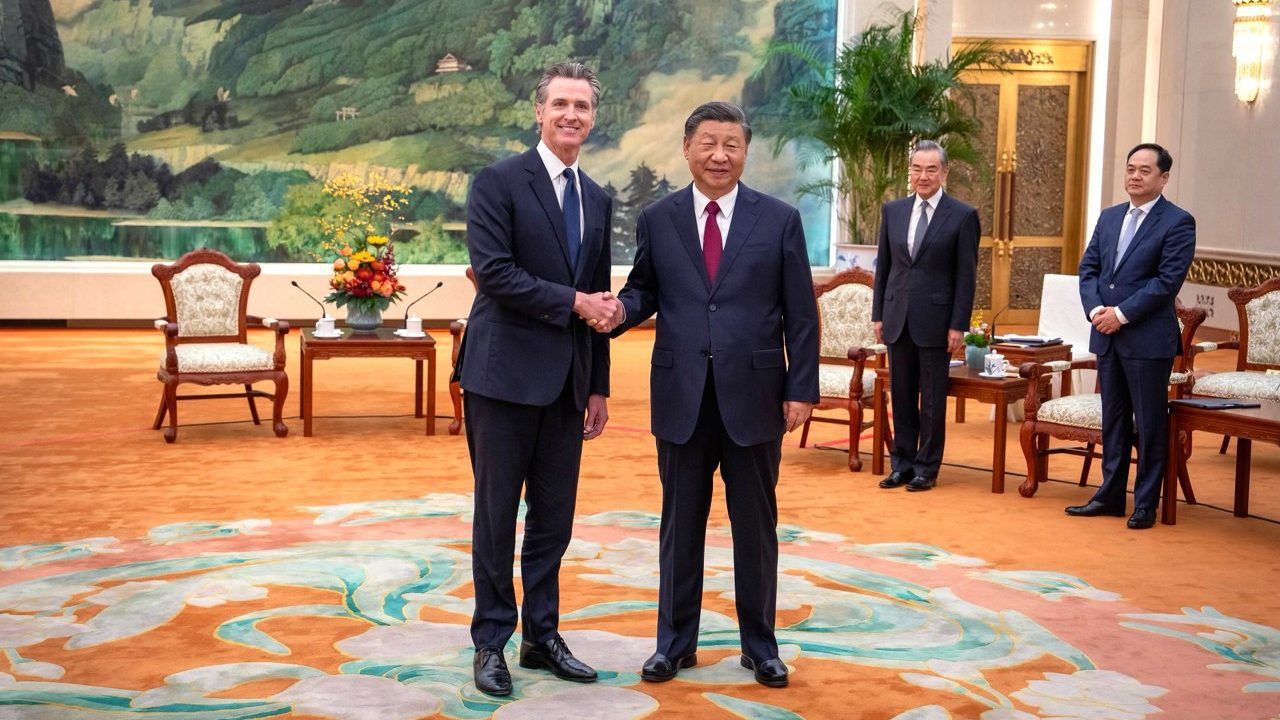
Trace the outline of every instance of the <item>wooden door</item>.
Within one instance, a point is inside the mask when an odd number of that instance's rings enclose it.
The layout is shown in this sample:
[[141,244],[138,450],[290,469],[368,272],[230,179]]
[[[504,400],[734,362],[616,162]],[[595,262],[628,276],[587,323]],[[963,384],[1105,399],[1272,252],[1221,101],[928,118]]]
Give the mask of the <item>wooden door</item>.
[[[969,72],[964,79],[972,92],[983,127],[976,146],[992,172],[984,174],[955,171],[951,176],[947,190],[980,210],[982,229],[975,308],[988,321],[1001,309],[1000,322],[1034,326],[1038,323],[1042,277],[1047,273],[1075,273],[1083,246],[1088,97],[1092,43],[1075,41],[996,41],[1005,63],[1005,71]],[[974,39],[956,39],[957,46],[969,43]]]

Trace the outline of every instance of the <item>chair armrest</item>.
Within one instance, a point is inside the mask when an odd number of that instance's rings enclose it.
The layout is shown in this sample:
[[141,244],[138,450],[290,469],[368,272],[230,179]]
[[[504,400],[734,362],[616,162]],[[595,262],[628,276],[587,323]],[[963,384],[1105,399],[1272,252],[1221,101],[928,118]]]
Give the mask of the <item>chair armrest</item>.
[[1239,350],[1239,341],[1233,340],[1222,342],[1202,342],[1191,344],[1186,362],[1186,371],[1190,371],[1194,369],[1194,361],[1197,356],[1203,353],[1221,350]]
[[886,354],[887,352],[887,346],[883,344],[876,344],[866,347],[851,347],[847,354],[849,359],[856,362],[860,360],[864,361],[869,357]]
[[164,367],[168,372],[175,373],[178,371],[178,367],[176,355],[176,339],[179,333],[179,327],[178,323],[169,321],[166,317],[154,320],[153,324],[155,328],[163,332],[165,339],[165,346]]
[[1027,392],[1024,403],[1024,410],[1028,418],[1033,418],[1040,405],[1040,395],[1039,390],[1042,377],[1056,373],[1062,373],[1086,367],[1096,367],[1096,360],[1086,359],[1074,361],[1057,360],[1043,363],[1027,362],[1020,365],[1018,375],[1028,380]]
[[467,323],[467,319],[463,318],[451,322],[449,326],[449,330],[452,337],[451,362],[451,367],[456,367],[458,357],[461,345],[461,337]]
[[887,346],[880,343],[865,347],[851,347],[847,353],[848,357],[854,364],[854,371],[850,378],[848,396],[850,400],[863,398],[863,379],[868,358],[875,358],[874,368],[882,365],[882,357],[887,351]]

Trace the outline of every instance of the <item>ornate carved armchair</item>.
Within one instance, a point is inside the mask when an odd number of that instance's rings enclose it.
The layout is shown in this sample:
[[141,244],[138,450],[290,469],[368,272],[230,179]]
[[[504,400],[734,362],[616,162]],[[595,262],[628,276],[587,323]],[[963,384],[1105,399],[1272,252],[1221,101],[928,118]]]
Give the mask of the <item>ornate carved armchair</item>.
[[[1192,396],[1206,396],[1253,400],[1280,401],[1280,276],[1275,276],[1252,288],[1233,288],[1228,291],[1228,297],[1236,307],[1239,325],[1239,340],[1219,343],[1203,342],[1192,346],[1189,367],[1194,368],[1194,360],[1200,353],[1229,349],[1237,351],[1237,363],[1234,371],[1209,374],[1196,380],[1191,392]],[[1219,452],[1225,452],[1230,439],[1226,435]]]
[[[170,423],[163,433],[167,443],[175,442],[177,429],[177,401],[182,400],[246,397],[254,424],[261,424],[254,399],[260,397],[273,399],[273,430],[278,437],[286,437],[288,430],[281,418],[288,387],[285,365],[284,337],[290,330],[288,322],[246,315],[250,284],[262,271],[257,264],[238,264],[220,252],[200,248],[184,255],[172,265],[156,264],[151,269],[163,289],[167,317],[155,321],[155,326],[164,333],[165,350],[157,376],[165,387],[152,429],[159,429],[167,415]],[[177,386],[183,382],[207,386],[222,384],[243,384],[245,392],[181,396],[177,394]],[[246,343],[248,323],[261,324],[275,331],[275,353]],[[252,383],[269,380],[275,384],[275,394],[252,389]]]
[[[1072,361],[1056,361],[1040,364],[1028,362],[1021,366],[1019,374],[1029,380],[1025,406],[1026,417],[1021,430],[1021,446],[1027,462],[1027,478],[1019,487],[1020,494],[1026,497],[1034,495],[1040,483],[1047,479],[1047,461],[1050,454],[1063,453],[1085,457],[1079,481],[1080,486],[1086,485],[1093,458],[1100,456],[1095,449],[1102,441],[1102,406],[1100,393],[1076,394],[1042,401],[1035,389],[1039,387],[1041,377],[1048,374],[1087,369],[1097,370],[1096,357]],[[1182,354],[1176,360],[1169,379],[1171,397],[1183,397],[1191,379],[1191,373],[1186,368],[1194,334],[1208,314],[1202,307],[1186,308],[1179,304],[1176,309],[1181,329]],[[1085,447],[1048,448],[1049,437],[1085,442]],[[1188,503],[1196,502],[1186,473],[1180,472],[1179,481]],[[1185,454],[1188,439],[1183,438]]]
[[[871,321],[873,275],[859,267],[837,273],[827,283],[815,285],[820,323],[820,363],[819,367],[820,401],[815,410],[845,409],[849,415],[848,421],[838,418],[812,416],[804,425],[799,446],[805,447],[811,421],[849,425],[848,467],[856,473],[863,466],[859,454],[859,440],[862,430],[871,426],[873,421],[864,418],[864,410],[871,399],[874,382],[874,368],[883,366],[886,347],[877,343]],[[891,436],[886,432],[886,445],[892,447]]]
[[[454,418],[448,427],[449,434],[456,435],[461,431],[463,423],[460,382],[451,374],[449,385],[449,390],[454,412]],[[456,369],[462,338],[467,322],[467,318],[461,318],[450,323],[449,328],[452,340],[451,363],[451,368]],[[474,291],[477,287],[473,269],[469,265],[465,271],[466,276],[471,283]]]

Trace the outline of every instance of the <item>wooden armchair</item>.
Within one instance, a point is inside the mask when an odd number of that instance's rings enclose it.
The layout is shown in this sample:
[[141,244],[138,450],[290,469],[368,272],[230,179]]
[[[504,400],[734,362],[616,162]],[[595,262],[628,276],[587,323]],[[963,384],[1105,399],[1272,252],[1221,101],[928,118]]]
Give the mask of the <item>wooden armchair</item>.
[[[1239,341],[1215,343],[1204,342],[1193,345],[1190,352],[1188,368],[1194,369],[1195,358],[1200,354],[1220,350],[1233,350],[1237,352],[1236,370],[1227,372],[1209,374],[1195,381],[1190,395],[1253,400],[1280,401],[1280,276],[1275,276],[1252,288],[1235,287],[1228,291],[1228,297],[1236,307],[1239,325]],[[1225,452],[1230,438],[1225,436],[1219,452]]]
[[[872,397],[874,382],[874,368],[883,366],[886,348],[876,340],[871,321],[873,275],[859,267],[837,273],[826,283],[815,286],[820,322],[820,363],[819,368],[820,400],[814,409],[819,411],[837,409],[848,411],[848,419],[811,416],[804,424],[799,445],[805,447],[811,421],[849,425],[848,467],[856,473],[863,466],[859,454],[859,441],[862,430],[871,426],[875,418],[867,420],[864,413]],[[893,447],[890,434],[886,433],[886,447]],[[873,369],[867,370],[868,362]]]
[[[1053,373],[1068,372],[1085,369],[1096,370],[1096,357],[1072,361],[1056,361],[1040,364],[1028,362],[1020,367],[1019,374],[1029,380],[1025,406],[1025,417],[1020,436],[1021,446],[1028,466],[1026,479],[1019,487],[1020,494],[1027,498],[1034,495],[1040,483],[1047,479],[1047,461],[1050,454],[1063,453],[1085,457],[1079,481],[1080,486],[1086,485],[1093,458],[1100,456],[1095,449],[1102,441],[1102,406],[1100,393],[1076,394],[1042,401],[1037,391],[1041,377]],[[1181,329],[1182,354],[1177,358],[1169,379],[1171,397],[1183,397],[1192,375],[1186,368],[1194,335],[1208,314],[1202,307],[1186,308],[1179,304],[1176,309]],[[1086,442],[1085,447],[1048,448],[1049,437]],[[1180,471],[1179,481],[1188,503],[1195,503],[1194,493],[1184,472]]]
[[[456,372],[451,371],[449,390],[454,412],[454,418],[448,427],[449,434],[456,435],[461,431],[463,423],[460,381],[456,377]],[[467,318],[461,318],[450,323],[449,328],[452,340],[451,361],[451,368],[456,369],[462,338],[467,322]],[[477,288],[473,269],[469,265],[465,271],[466,276],[473,286],[473,290]]]
[[[278,437],[286,437],[288,430],[281,418],[288,387],[285,365],[284,337],[291,329],[287,322],[246,315],[247,301],[251,282],[262,272],[258,264],[238,264],[222,253],[207,249],[198,249],[184,255],[172,265],[156,264],[151,270],[162,286],[167,316],[154,322],[165,338],[165,353],[156,377],[165,385],[153,428],[159,430],[167,414],[170,423],[163,433],[167,443],[175,442],[177,429],[177,401],[184,400],[246,397],[254,424],[261,424],[254,399],[260,397],[273,399],[273,430]],[[191,382],[203,386],[219,384],[243,384],[245,392],[181,396],[177,395],[177,385]],[[274,353],[246,343],[248,323],[264,325],[276,331]],[[252,389],[252,383],[269,380],[275,384],[275,394]]]

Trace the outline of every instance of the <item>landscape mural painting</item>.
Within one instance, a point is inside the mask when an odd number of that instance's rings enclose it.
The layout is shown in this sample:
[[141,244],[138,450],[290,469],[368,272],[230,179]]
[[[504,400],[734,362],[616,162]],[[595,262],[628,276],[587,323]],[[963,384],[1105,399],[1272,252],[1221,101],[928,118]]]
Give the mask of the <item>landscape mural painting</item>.
[[694,106],[713,98],[740,102],[757,128],[744,182],[800,206],[814,265],[829,264],[829,204],[799,189],[830,173],[824,165],[805,166],[789,146],[776,153],[768,130],[785,120],[785,98],[801,67],[781,57],[762,65],[763,49],[771,42],[801,43],[835,55],[836,0],[557,0],[0,0],[0,260],[169,260],[201,245],[220,250],[240,261],[309,262],[324,241],[315,218],[325,211],[324,181],[342,174],[400,182],[414,191],[396,222],[419,232],[396,249],[403,263],[466,263],[465,205],[471,177],[478,168],[529,148],[537,139],[530,102],[539,72],[554,61],[578,59],[597,69],[604,89],[582,168],[615,196],[614,263],[628,265],[634,254],[634,219],[641,208],[689,182],[680,147],[683,120]]

